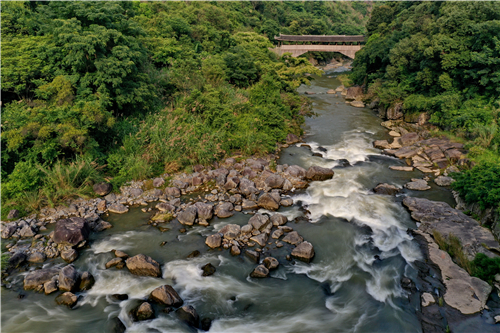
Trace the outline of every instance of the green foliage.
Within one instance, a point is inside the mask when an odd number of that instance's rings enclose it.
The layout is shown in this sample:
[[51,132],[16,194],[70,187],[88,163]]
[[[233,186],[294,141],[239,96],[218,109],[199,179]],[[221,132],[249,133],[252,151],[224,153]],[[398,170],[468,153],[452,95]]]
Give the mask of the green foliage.
[[495,281],[495,275],[500,274],[500,258],[496,257],[492,258],[487,257],[484,253],[477,253],[476,256],[472,262],[473,268],[473,276],[477,277],[484,281],[488,282],[491,286]]
[[433,234],[434,239],[439,246],[440,249],[448,253],[451,257],[455,263],[464,269],[471,275],[473,271],[473,266],[464,253],[462,245],[460,241],[457,237],[452,234],[449,234],[447,240],[438,232],[434,229]]
[[479,203],[481,209],[493,207],[494,208],[500,208],[500,188],[492,184],[500,184],[500,163],[483,163],[472,167],[474,168],[452,175],[457,180],[452,184],[452,188],[462,193],[464,198],[467,203]]

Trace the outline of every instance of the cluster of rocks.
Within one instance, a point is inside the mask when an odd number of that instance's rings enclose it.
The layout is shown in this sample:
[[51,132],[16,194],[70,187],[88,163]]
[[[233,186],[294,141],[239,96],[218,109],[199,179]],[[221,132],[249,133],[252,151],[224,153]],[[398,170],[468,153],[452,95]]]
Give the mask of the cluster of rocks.
[[107,269],[114,267],[118,269],[121,269],[125,267],[134,275],[142,276],[161,277],[162,275],[160,264],[156,261],[150,257],[143,254],[139,254],[131,257],[126,253],[122,251],[118,250],[113,250],[115,257],[107,262],[104,267]]
[[[212,249],[218,248],[222,246],[225,249],[229,249],[232,255],[239,255],[243,252],[255,262],[259,264],[251,274],[252,277],[268,277],[269,271],[278,267],[279,261],[273,257],[265,257],[261,262],[260,253],[267,247],[274,244],[275,249],[283,247],[285,242],[290,244],[291,253],[287,255],[287,259],[295,258],[302,261],[309,262],[313,259],[315,253],[312,244],[306,241],[295,231],[291,227],[286,225],[289,220],[281,214],[277,213],[270,217],[266,214],[262,214],[258,213],[251,217],[246,225],[242,226],[235,224],[229,224],[220,229],[218,233],[208,236],[205,243]],[[253,250],[247,249],[259,245]]]
[[73,265],[68,265],[62,268],[55,267],[45,268],[31,271],[24,277],[24,290],[34,290],[39,292],[43,292],[47,295],[60,290],[62,293],[56,297],[56,302],[59,304],[66,305],[73,308],[76,305],[78,297],[73,293],[89,290],[94,284],[95,280],[91,273],[87,271],[82,272],[78,272]]

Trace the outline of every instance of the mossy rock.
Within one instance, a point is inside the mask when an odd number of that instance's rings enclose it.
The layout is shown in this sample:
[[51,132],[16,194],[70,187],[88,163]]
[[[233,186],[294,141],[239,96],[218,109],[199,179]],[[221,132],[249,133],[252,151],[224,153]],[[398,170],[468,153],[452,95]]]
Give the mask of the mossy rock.
[[171,213],[167,212],[166,213],[162,212],[159,212],[151,218],[151,222],[162,223],[173,221],[174,217]]

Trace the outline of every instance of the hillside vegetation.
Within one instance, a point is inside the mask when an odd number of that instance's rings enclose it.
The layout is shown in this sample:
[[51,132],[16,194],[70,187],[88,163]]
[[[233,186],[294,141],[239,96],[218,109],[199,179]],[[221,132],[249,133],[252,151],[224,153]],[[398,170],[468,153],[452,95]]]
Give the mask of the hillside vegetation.
[[117,187],[125,181],[178,171],[196,164],[208,164],[233,153],[252,154],[273,151],[277,142],[283,141],[288,132],[299,133],[303,115],[309,111],[308,101],[296,95],[295,88],[311,79],[305,73],[319,73],[303,58],[278,57],[269,50],[276,34],[354,34],[362,33],[370,10],[366,3],[274,2],[26,2],[2,2],[1,71],[2,79],[2,215],[11,207],[29,206],[34,209],[47,203],[54,204],[71,197],[89,195],[91,183],[107,179]]
[[454,185],[469,203],[477,202],[483,207],[498,207],[500,202],[500,140],[499,119],[500,109],[500,2],[387,2],[375,6],[367,26],[367,44],[356,56],[351,77],[355,84],[364,85],[386,106],[402,101],[405,113],[427,112],[431,115],[430,122],[443,130],[467,142],[470,157],[477,163],[475,167],[459,175]]

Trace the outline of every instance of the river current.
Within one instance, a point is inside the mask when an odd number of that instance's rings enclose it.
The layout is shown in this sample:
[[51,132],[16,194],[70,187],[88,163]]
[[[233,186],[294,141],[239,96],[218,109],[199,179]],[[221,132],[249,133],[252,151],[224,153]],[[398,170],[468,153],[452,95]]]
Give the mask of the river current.
[[[11,289],[2,288],[2,332],[113,332],[114,318],[119,317],[129,332],[192,332],[196,331],[179,321],[174,313],[158,313],[156,319],[133,323],[127,314],[157,286],[171,284],[187,305],[193,306],[201,316],[213,319],[210,332],[421,332],[420,324],[404,290],[400,286],[401,277],[416,274],[411,262],[421,258],[420,250],[406,229],[417,227],[401,204],[402,195],[413,195],[453,203],[451,193],[432,185],[433,189],[425,193],[406,192],[396,197],[375,194],[370,190],[383,181],[400,187],[412,177],[422,177],[419,171],[411,173],[389,170],[389,165],[402,165],[401,161],[384,155],[372,145],[373,140],[387,138],[386,130],[380,126],[380,120],[370,109],[348,106],[339,95],[325,93],[341,84],[336,78],[324,76],[314,80],[311,87],[299,87],[299,93],[315,92],[310,96],[317,116],[306,119],[304,141],[311,148],[294,145],[281,151],[279,164],[296,164],[306,168],[312,165],[334,168],[335,175],[330,181],[314,182],[305,190],[292,194],[294,206],[278,210],[291,220],[304,215],[307,219],[298,219],[288,224],[314,246],[316,255],[311,264],[286,260],[278,256],[281,265],[267,279],[253,279],[248,276],[256,265],[243,255],[234,258],[227,250],[209,250],[204,243],[206,237],[229,223],[246,224],[250,216],[240,212],[227,219],[213,219],[207,228],[199,226],[189,227],[186,233],[179,233],[181,225],[175,222],[169,224],[170,230],[163,232],[148,224],[148,216],[137,207],[122,215],[111,215],[105,218],[115,227],[92,236],[91,245],[82,252],[74,265],[80,271],[89,270],[97,280],[92,290],[81,294],[77,306],[72,309],[55,305],[56,292],[48,296],[21,289],[25,272],[9,278]],[[104,264],[111,259],[114,248],[132,255],[144,253],[162,264],[163,278],[141,277],[130,274],[127,270],[105,269]],[[214,275],[203,278],[200,267],[210,262],[218,269]],[[45,265],[66,265],[60,259],[46,261]],[[185,259],[194,249],[202,252],[200,257]],[[116,300],[111,294],[128,294],[128,300]],[[311,155],[320,152],[323,157]]]

